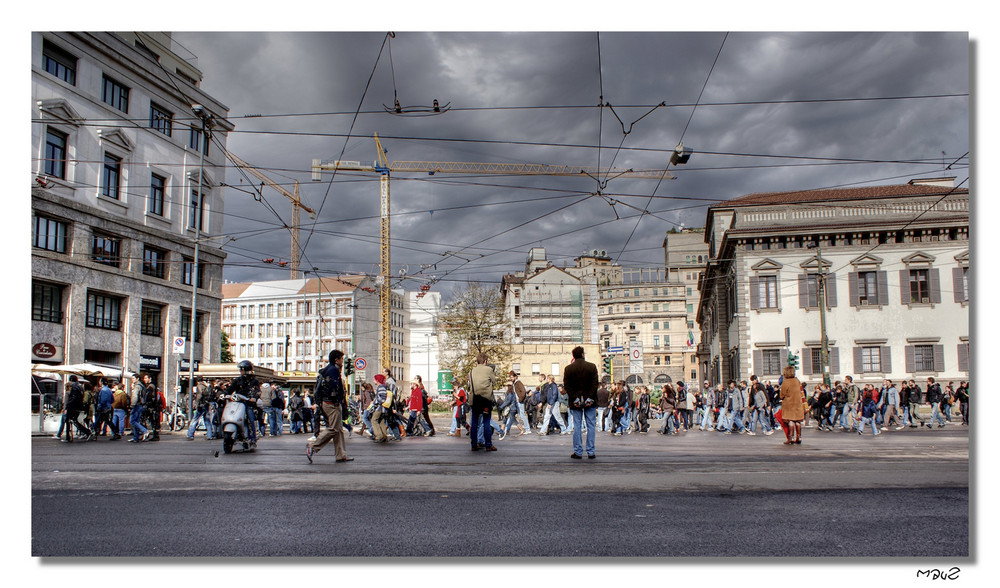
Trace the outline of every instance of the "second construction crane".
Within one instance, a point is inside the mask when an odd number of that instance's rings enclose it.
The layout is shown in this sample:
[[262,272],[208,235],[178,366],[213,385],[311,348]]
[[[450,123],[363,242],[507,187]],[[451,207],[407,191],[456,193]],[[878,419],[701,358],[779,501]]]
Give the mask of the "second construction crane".
[[310,208],[302,203],[299,194],[299,184],[297,179],[294,183],[294,191],[290,192],[266,176],[257,168],[252,166],[231,152],[226,153],[237,167],[246,171],[258,178],[262,182],[280,193],[290,200],[292,204],[292,216],[290,230],[291,236],[290,261],[291,279],[299,279],[300,249],[299,233],[300,229],[300,209],[309,213],[311,219],[315,219],[316,213]]
[[[668,170],[601,169],[594,167],[536,164],[454,162],[400,161],[389,163],[376,132],[374,136],[378,159],[372,163],[340,160],[325,163],[315,158],[312,163],[312,181],[321,181],[323,172],[350,171],[374,172],[380,174],[380,267],[378,280],[380,303],[379,371],[391,367],[390,343],[391,339],[390,309],[391,305],[390,226],[390,172],[448,173],[510,175],[580,176],[596,178],[602,175],[608,178],[626,177],[657,180],[675,178]],[[678,144],[671,156],[671,164],[686,163],[692,151]]]

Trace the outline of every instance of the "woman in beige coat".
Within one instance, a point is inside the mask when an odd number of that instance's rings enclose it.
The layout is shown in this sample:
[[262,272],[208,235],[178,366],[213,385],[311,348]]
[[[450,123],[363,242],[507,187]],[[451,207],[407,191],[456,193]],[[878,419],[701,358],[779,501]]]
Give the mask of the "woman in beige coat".
[[[801,383],[795,376],[795,369],[791,366],[786,366],[782,372],[783,379],[780,389],[782,419],[787,423],[785,444],[801,444],[801,429],[804,416],[804,397]],[[793,441],[792,436],[793,430],[795,435]]]

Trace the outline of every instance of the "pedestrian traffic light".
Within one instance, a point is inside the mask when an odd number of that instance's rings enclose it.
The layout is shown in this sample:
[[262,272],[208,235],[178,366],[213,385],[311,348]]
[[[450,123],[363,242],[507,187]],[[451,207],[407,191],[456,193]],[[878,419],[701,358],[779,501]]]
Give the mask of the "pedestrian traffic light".
[[612,372],[612,368],[613,356],[607,356],[603,358],[604,366],[604,373],[611,374]]
[[789,366],[794,368],[798,368],[798,363],[799,359],[797,355],[790,352],[789,351],[787,360]]

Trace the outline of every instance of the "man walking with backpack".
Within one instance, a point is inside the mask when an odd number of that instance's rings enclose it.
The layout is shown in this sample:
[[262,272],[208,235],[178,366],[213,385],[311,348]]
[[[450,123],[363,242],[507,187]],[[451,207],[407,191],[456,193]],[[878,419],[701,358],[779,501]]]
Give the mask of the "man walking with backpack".
[[316,405],[325,415],[327,426],[321,433],[317,433],[317,437],[315,441],[307,443],[306,454],[309,463],[313,463],[312,456],[332,440],[334,444],[335,458],[337,462],[353,461],[354,458],[346,456],[346,438],[343,428],[343,417],[347,409],[346,391],[341,376],[341,370],[344,359],[344,352],[335,349],[329,353],[329,364],[320,371],[317,377],[315,388],[315,397]]

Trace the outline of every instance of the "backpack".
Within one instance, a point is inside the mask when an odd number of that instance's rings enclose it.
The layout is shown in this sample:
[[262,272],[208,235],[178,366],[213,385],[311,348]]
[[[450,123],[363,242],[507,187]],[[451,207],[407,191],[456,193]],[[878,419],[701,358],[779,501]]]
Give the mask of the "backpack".
[[283,393],[280,389],[274,388],[274,394],[271,401],[271,408],[285,409],[285,401]]
[[336,370],[324,368],[317,375],[315,386],[314,398],[317,403],[328,402],[335,404],[341,404],[344,400],[341,392],[338,390],[335,398],[334,394],[335,392],[333,379],[341,376]]

